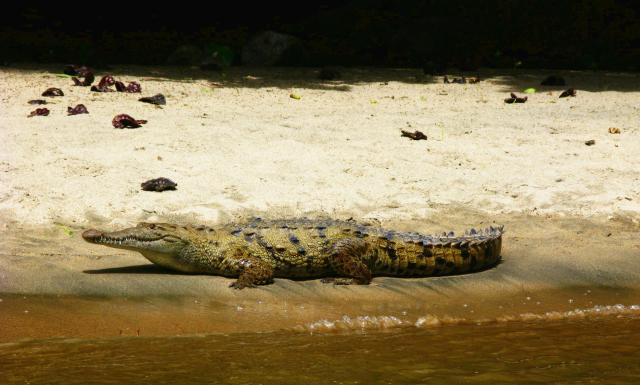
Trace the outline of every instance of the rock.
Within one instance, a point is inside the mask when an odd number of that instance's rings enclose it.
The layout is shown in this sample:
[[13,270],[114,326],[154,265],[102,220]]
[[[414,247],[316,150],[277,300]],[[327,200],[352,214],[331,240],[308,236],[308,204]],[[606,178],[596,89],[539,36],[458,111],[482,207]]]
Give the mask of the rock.
[[203,58],[203,53],[201,49],[196,46],[192,45],[182,45],[177,48],[174,51],[167,59],[167,63],[173,65],[200,65]]
[[293,36],[272,31],[265,31],[254,36],[242,49],[242,63],[246,65],[255,66],[270,66],[282,64],[288,64],[289,59],[295,60],[295,56],[302,51],[302,44],[299,39]]
[[205,50],[202,58],[200,62],[200,68],[203,70],[207,70],[220,71],[232,65],[234,60],[235,54],[229,47],[216,44],[210,44]]
[[585,145],[590,146],[595,145],[596,141],[595,143],[595,140],[587,140],[589,141],[585,141]]

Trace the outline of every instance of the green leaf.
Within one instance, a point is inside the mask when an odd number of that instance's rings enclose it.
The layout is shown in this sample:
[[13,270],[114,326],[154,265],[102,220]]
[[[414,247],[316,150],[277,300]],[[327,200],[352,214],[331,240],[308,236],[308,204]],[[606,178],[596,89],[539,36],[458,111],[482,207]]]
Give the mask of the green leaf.
[[66,235],[70,237],[74,235],[75,232],[72,229],[65,225],[58,223],[55,224],[66,234]]
[[523,92],[527,94],[532,94],[536,93],[536,89],[534,88],[528,88],[523,91]]

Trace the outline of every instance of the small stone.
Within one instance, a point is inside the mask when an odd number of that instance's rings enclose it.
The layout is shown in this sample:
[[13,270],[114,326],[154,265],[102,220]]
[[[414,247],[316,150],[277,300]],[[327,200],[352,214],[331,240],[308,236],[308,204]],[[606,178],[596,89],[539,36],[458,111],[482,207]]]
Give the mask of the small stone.
[[595,140],[589,140],[585,142],[585,145],[590,146],[595,145],[596,141],[595,143]]
[[612,134],[620,134],[621,132],[622,131],[618,128],[614,127],[610,127],[608,130],[609,133]]

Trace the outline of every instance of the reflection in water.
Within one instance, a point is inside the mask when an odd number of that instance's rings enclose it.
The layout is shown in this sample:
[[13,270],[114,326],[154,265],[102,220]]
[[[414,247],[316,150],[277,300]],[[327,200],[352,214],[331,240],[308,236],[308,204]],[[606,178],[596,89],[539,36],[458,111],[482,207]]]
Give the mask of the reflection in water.
[[637,383],[640,373],[640,318],[636,312],[621,311],[616,315],[580,317],[548,317],[544,320],[460,324],[428,328],[405,327],[378,331],[335,333],[284,332],[175,337],[130,337],[89,340],[68,339],[40,340],[0,344],[0,383],[64,384],[79,383],[125,383],[292,384],[417,384],[514,384],[589,383],[626,384]]

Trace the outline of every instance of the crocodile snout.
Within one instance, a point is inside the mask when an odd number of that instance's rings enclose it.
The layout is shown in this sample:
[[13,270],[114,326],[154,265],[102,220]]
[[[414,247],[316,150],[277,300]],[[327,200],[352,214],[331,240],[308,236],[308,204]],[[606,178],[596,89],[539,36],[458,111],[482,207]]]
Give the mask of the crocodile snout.
[[85,231],[82,234],[83,239],[84,239],[89,242],[94,242],[98,239],[102,237],[104,233],[98,230],[94,229],[89,229]]

